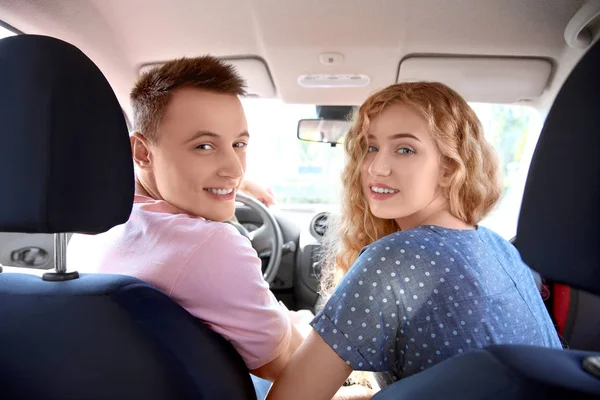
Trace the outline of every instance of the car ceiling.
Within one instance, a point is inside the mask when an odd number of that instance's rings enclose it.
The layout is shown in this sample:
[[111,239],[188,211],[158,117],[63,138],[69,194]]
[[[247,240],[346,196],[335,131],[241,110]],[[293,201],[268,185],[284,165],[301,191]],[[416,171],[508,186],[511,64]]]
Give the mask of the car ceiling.
[[[358,104],[375,90],[396,82],[400,63],[412,55],[435,55],[537,57],[549,60],[553,69],[544,96],[552,98],[558,84],[583,52],[567,48],[563,34],[568,23],[584,1],[572,0],[329,0],[221,0],[215,1],[193,0],[39,0],[21,1],[13,0],[0,3],[0,20],[25,33],[43,34],[60,38],[78,46],[101,68],[111,83],[125,110],[129,113],[128,93],[142,66],[178,57],[209,54],[229,58],[253,58],[264,62],[276,96],[289,103],[334,104]],[[301,74],[340,73],[365,74],[371,78],[367,87],[314,89],[300,87],[297,80]],[[334,66],[320,64],[319,55],[325,52],[341,53],[344,61]],[[531,99],[536,106],[543,103],[542,99]]]

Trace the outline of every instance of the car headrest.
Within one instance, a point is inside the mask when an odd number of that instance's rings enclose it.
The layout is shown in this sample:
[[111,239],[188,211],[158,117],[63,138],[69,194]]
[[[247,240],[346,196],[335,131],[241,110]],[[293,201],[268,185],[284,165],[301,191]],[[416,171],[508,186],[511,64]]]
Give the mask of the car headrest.
[[524,261],[545,278],[600,295],[600,74],[600,43],[597,42],[581,59],[564,84],[556,98],[547,117],[532,160],[525,189],[518,226],[516,244]]
[[134,192],[134,176],[128,132],[124,115],[111,86],[96,65],[76,47],[58,39],[33,35],[21,35],[0,40],[0,169],[0,231],[38,233],[82,232],[89,233],[100,233],[128,220],[132,207]]

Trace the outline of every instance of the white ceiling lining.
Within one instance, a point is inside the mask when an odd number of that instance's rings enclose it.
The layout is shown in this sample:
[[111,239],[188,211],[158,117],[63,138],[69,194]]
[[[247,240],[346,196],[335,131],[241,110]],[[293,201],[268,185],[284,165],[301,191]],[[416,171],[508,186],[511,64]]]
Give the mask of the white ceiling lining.
[[[224,58],[241,55],[254,55],[266,61],[275,88],[274,95],[289,103],[334,104],[354,105],[362,102],[367,96],[397,80],[399,62],[411,54],[468,54],[484,56],[538,57],[560,64],[565,46],[564,29],[581,5],[583,0],[349,0],[218,0],[54,0],[0,1],[0,19],[27,33],[37,33],[61,38],[76,45],[98,64],[117,93],[124,108],[129,111],[128,94],[135,81],[140,65],[185,56],[195,56],[209,53]],[[369,86],[362,88],[338,88],[314,89],[301,87],[297,81],[302,74],[366,74],[370,79]],[[319,55],[325,52],[343,53],[343,62],[333,66],[320,64]]]

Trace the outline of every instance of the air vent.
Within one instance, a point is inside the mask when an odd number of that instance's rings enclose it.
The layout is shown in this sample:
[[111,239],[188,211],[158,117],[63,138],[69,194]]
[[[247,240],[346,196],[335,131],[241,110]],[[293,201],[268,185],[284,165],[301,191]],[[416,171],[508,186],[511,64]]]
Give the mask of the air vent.
[[311,233],[315,238],[320,240],[325,234],[327,230],[328,221],[329,213],[323,212],[316,215],[312,220],[310,225],[310,229]]

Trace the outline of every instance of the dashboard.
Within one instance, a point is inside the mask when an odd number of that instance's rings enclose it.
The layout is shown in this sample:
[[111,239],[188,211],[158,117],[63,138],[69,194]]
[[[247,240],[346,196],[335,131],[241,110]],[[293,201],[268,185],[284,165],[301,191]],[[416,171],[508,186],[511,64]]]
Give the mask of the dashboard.
[[[318,299],[319,280],[320,274],[320,261],[321,243],[327,229],[327,223],[331,212],[325,211],[316,212],[312,209],[297,208],[271,209],[280,227],[284,243],[294,242],[295,251],[286,253],[282,256],[281,263],[276,277],[270,286],[277,298],[292,294],[293,302],[288,298],[285,304],[296,309],[313,309]],[[259,228],[262,223],[260,216],[251,209],[244,206],[239,206],[236,211],[238,222],[251,232]],[[268,259],[264,259],[263,266],[265,266]]]

